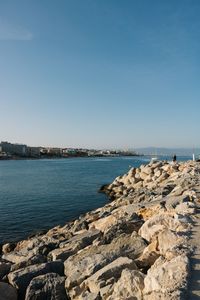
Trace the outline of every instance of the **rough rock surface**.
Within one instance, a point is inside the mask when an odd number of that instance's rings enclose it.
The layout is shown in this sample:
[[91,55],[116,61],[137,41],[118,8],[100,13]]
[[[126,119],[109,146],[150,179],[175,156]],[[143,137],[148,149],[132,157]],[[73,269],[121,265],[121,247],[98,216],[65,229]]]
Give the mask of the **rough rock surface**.
[[101,232],[98,230],[89,230],[91,231],[86,231],[80,234],[73,237],[65,242],[60,243],[59,248],[49,252],[48,257],[52,258],[54,261],[59,259],[64,261],[65,260],[70,256],[74,254],[79,250],[84,248],[89,245],[97,238],[101,235]]
[[153,237],[157,236],[160,232],[168,228],[169,229],[176,232],[183,232],[187,230],[188,226],[188,224],[183,224],[179,221],[173,216],[171,216],[167,213],[163,213],[152,217],[143,224],[139,231],[139,234],[145,239],[150,242],[151,241]]
[[89,277],[100,269],[109,264],[116,259],[122,256],[127,258],[133,259],[137,258],[143,251],[146,246],[146,242],[136,233],[131,235],[123,235],[116,239],[115,239],[109,244],[102,245],[98,246],[94,246],[75,255],[71,257],[65,261],[65,275],[67,276],[66,285],[69,289],[79,284],[84,280]]
[[164,161],[159,161],[131,169],[125,174],[116,178],[111,184],[105,186],[100,190],[107,193],[112,201],[103,207],[97,209],[80,216],[77,220],[69,222],[63,226],[57,226],[44,233],[16,243],[8,243],[2,246],[2,253],[0,257],[0,300],[64,299],[87,300],[131,300],[135,299],[154,300],[158,299],[167,300],[183,299],[186,294],[186,290],[189,271],[189,260],[192,249],[189,242],[190,232],[194,227],[200,196],[200,164],[196,162],[169,163]]
[[0,262],[0,279],[1,279],[10,272],[11,266],[12,265],[8,262]]
[[23,297],[25,293],[27,287],[32,279],[37,276],[52,272],[58,274],[62,276],[64,272],[63,271],[63,263],[60,261],[52,261],[54,262],[43,263],[45,264],[34,265],[9,273],[8,276],[9,283],[11,284],[18,289],[21,296]]
[[17,300],[17,290],[15,288],[8,284],[4,282],[0,282],[0,300]]
[[186,281],[188,274],[188,270],[189,262],[187,257],[181,255],[176,257],[175,257],[169,261],[165,259],[161,256],[157,259],[153,266],[149,269],[147,275],[144,280],[144,294],[150,294],[156,292],[161,293],[165,295],[169,293],[169,294],[186,286]]
[[57,300],[66,300],[68,299],[66,294],[65,285],[65,277],[60,277],[58,274],[54,273],[47,273],[47,274],[36,277],[32,279],[27,289],[25,299],[28,300],[41,300],[45,299],[52,300],[56,299]]
[[114,284],[111,291],[110,292],[112,295],[108,297],[108,300],[112,300],[133,299],[142,299],[142,292],[144,288],[144,281],[145,275],[139,271],[137,270],[124,269],[121,274],[121,276],[119,280]]
[[137,269],[137,268],[134,262],[130,259],[126,257],[120,257],[115,260],[98,271],[86,280],[85,284],[90,292],[94,293],[98,293],[102,289],[101,288],[106,286],[112,282],[113,283],[119,278],[123,269],[128,268],[132,270]]

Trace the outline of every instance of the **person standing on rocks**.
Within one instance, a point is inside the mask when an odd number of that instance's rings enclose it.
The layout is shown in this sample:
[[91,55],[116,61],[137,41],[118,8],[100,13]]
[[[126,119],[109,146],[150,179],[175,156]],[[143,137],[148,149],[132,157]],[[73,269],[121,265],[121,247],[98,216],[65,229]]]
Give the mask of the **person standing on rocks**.
[[174,164],[175,163],[177,159],[176,154],[174,154],[173,159]]

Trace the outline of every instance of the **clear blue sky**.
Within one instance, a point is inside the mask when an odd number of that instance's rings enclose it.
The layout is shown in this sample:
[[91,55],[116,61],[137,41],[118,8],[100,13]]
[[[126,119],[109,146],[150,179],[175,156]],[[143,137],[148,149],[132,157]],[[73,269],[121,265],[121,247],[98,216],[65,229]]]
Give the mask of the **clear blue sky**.
[[149,146],[176,147],[200,146],[200,0],[194,0],[56,0],[0,0],[0,139],[36,145],[107,148],[112,147],[120,148]]

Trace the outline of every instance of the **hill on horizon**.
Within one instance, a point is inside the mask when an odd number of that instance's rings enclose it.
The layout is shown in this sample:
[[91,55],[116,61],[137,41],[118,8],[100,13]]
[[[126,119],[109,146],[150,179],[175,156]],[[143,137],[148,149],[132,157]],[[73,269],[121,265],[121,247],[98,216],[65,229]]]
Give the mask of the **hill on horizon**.
[[196,156],[200,155],[200,148],[196,148],[193,150],[193,148],[169,148],[151,147],[145,147],[143,148],[137,148],[134,150],[138,153],[140,153],[146,155],[164,155],[171,156],[175,154],[181,156],[190,156],[192,157],[193,152],[194,150],[194,152]]

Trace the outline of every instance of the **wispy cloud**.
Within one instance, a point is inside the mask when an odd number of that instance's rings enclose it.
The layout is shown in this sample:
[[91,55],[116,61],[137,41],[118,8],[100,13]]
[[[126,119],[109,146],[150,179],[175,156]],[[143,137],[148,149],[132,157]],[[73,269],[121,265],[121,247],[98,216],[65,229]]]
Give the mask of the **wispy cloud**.
[[6,21],[1,18],[0,19],[0,41],[12,40],[15,41],[29,41],[33,39],[33,34],[29,31],[18,25],[13,24]]

